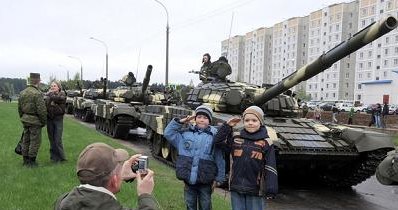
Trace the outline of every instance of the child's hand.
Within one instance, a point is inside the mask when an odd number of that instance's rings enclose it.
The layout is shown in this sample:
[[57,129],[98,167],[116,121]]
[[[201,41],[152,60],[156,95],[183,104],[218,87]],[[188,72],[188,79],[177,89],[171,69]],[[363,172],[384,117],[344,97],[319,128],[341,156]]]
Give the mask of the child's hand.
[[236,126],[241,120],[241,118],[235,117],[232,118],[227,121],[227,124],[232,127]]
[[195,118],[195,115],[190,116],[189,114],[188,116],[182,119],[180,119],[180,123],[188,123]]

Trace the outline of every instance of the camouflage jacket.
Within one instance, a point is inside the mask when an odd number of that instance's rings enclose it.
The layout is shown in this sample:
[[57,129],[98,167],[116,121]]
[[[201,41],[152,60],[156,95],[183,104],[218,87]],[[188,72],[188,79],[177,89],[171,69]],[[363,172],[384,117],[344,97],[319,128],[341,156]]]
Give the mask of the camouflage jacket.
[[24,123],[32,125],[44,126],[46,124],[47,116],[47,112],[45,102],[43,96],[43,95],[40,90],[36,87],[31,85],[28,85],[28,87],[20,93],[20,96],[18,100],[18,110],[21,121]]

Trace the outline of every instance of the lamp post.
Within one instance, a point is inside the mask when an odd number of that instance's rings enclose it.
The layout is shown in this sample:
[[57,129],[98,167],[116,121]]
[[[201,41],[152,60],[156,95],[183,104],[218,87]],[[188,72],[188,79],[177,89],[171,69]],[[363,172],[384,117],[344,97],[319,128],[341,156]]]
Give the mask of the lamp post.
[[169,17],[167,9],[160,1],[156,0],[153,0],[156,2],[160,4],[164,9],[166,13],[167,17],[166,34],[166,65],[165,82],[165,86],[169,85],[168,84],[168,65],[169,49]]
[[83,68],[81,59],[77,57],[73,56],[68,56],[68,57],[79,61],[80,63],[80,68],[81,66],[80,71],[80,78],[82,86],[83,86]]
[[108,82],[108,48],[107,44],[103,41],[95,38],[94,37],[90,37],[90,39],[97,41],[103,44],[106,50],[106,81],[104,83],[104,98],[106,97],[106,93]]

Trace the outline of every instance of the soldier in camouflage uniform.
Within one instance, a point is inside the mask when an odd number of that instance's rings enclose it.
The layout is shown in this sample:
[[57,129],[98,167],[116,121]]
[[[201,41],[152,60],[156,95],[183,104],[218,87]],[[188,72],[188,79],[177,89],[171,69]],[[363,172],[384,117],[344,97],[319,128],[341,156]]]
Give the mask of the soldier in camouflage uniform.
[[199,72],[199,79],[203,81],[201,82],[207,82],[208,75],[211,68],[211,57],[208,52],[203,55],[202,61],[202,65],[203,64]]
[[45,126],[47,118],[47,112],[45,103],[42,92],[37,88],[40,83],[40,73],[30,73],[30,83],[26,89],[21,92],[18,101],[18,110],[20,118],[24,128],[23,135],[22,147],[23,163],[24,166],[33,167],[37,166],[36,159],[41,142],[41,128]]

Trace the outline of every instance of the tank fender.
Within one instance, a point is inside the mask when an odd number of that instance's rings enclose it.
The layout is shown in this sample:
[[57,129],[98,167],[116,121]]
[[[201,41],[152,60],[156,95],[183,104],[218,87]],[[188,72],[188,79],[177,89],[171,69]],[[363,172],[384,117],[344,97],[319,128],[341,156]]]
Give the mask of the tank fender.
[[359,152],[363,152],[375,150],[383,148],[391,148],[392,151],[394,148],[394,146],[392,142],[392,137],[389,135],[384,133],[380,133],[376,132],[353,128],[344,128],[342,131],[341,135],[342,139],[343,139],[354,144]]

